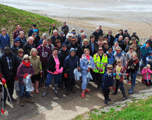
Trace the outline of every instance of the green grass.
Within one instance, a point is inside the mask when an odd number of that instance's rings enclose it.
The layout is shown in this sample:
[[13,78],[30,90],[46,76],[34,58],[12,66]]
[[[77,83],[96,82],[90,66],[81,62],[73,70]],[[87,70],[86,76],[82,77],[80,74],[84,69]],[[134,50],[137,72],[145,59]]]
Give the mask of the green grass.
[[12,40],[13,33],[16,29],[16,27],[19,23],[21,26],[21,28],[25,31],[26,37],[28,33],[28,31],[32,28],[32,24],[36,24],[38,29],[39,29],[40,36],[41,38],[41,35],[45,32],[49,33],[48,32],[48,30],[51,26],[53,22],[54,23],[58,26],[62,23],[59,23],[59,22],[48,17],[43,16],[29,12],[22,10],[17,9],[12,7],[10,7],[3,5],[0,4],[0,29],[5,28],[7,29],[7,32],[10,36]]
[[[107,112],[102,111],[101,114],[102,115],[98,115],[94,113],[96,111],[92,112],[92,111],[87,114],[90,116],[88,120],[152,120],[152,96],[149,96],[148,99],[139,99],[138,103],[133,100],[135,102],[129,103],[128,102],[128,106],[124,107],[121,111],[116,111],[117,107],[118,108],[122,106],[116,106],[116,109],[112,108]],[[81,115],[81,116],[76,117],[75,120],[83,120],[84,116]],[[97,113],[99,113],[98,111]],[[77,118],[79,119],[76,119]]]

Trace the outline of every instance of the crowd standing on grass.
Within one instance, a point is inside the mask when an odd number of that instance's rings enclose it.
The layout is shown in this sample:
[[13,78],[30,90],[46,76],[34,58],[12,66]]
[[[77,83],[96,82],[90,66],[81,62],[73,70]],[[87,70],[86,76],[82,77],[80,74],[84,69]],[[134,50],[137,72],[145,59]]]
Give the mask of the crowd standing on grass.
[[[55,84],[54,90],[54,94],[58,95],[58,88],[59,86],[62,90],[65,86],[67,90],[66,94],[67,96],[71,93],[75,94],[74,87],[76,83],[76,78],[82,80],[82,84],[81,88],[82,90],[81,97],[84,98],[86,93],[90,92],[88,85],[90,80],[97,84],[97,89],[101,91],[105,98],[104,103],[108,105],[108,101],[112,101],[109,97],[109,93],[111,89],[115,89],[113,95],[116,95],[119,88],[121,91],[123,96],[123,100],[127,99],[126,95],[126,91],[123,86],[124,81],[126,78],[126,82],[131,84],[129,91],[129,95],[134,92],[136,80],[136,75],[141,73],[143,76],[142,82],[147,85],[151,85],[150,74],[152,74],[152,35],[146,42],[144,45],[140,45],[140,40],[135,31],[131,36],[126,28],[124,31],[121,28],[118,33],[114,36],[112,34],[112,30],[109,30],[107,34],[103,34],[102,26],[97,27],[90,37],[86,35],[83,29],[80,30],[80,33],[76,33],[76,30],[73,28],[70,32],[68,27],[65,21],[60,33],[54,22],[49,29],[49,34],[43,33],[42,37],[39,36],[39,31],[36,25],[34,23],[28,33],[28,38],[26,38],[23,30],[20,25],[17,25],[17,29],[14,31],[13,38],[13,44],[11,45],[9,36],[6,29],[4,28],[1,29],[0,40],[0,50],[1,54],[0,59],[0,65],[2,77],[1,79],[5,79],[7,84],[9,93],[11,98],[13,102],[17,101],[12,97],[14,89],[14,82],[18,80],[19,87],[19,91],[20,105],[24,106],[23,98],[25,94],[27,98],[27,102],[34,103],[34,101],[30,95],[35,92],[39,95],[39,90],[38,88],[45,84],[44,90],[42,96],[45,97],[49,91],[49,86],[52,82],[53,79]],[[23,79],[27,79],[27,76],[30,76],[34,89],[30,92],[26,90],[26,85]],[[7,98],[7,91],[4,88],[4,104]]]

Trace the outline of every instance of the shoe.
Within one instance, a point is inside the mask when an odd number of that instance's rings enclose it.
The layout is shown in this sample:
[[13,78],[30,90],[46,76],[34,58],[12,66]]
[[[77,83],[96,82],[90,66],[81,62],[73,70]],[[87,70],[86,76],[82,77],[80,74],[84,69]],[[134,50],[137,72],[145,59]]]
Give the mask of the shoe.
[[71,91],[71,92],[75,94],[77,93],[72,90]]
[[47,94],[47,88],[45,86],[44,91],[44,93],[43,91],[42,97],[45,97]]
[[123,101],[127,99],[127,97],[123,97]]
[[68,90],[66,94],[68,96],[70,94]]
[[114,92],[113,95],[116,95],[118,93]]
[[23,107],[24,105],[23,99],[20,99],[20,106]]
[[111,101],[111,99],[109,98],[106,100]]
[[32,100],[31,96],[29,99],[28,97],[26,102],[30,103],[34,103],[36,101]]
[[54,89],[55,95],[58,95],[57,86],[56,84]]
[[[17,100],[13,98],[11,98],[12,102],[17,102]],[[8,100],[10,103],[9,97]]]
[[85,88],[85,92],[91,93],[90,92],[90,90],[86,89]]
[[36,88],[36,93],[39,94],[39,90],[37,89]]
[[81,97],[84,98],[85,96],[85,92],[82,92]]
[[108,101],[106,100],[103,101],[105,102],[103,103],[108,104]]
[[134,92],[131,90],[130,89],[129,94],[132,94]]

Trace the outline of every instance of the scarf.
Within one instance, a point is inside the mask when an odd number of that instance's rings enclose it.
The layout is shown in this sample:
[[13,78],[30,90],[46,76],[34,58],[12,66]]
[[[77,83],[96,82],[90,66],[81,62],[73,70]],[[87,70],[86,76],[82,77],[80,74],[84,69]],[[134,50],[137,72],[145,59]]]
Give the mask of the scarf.
[[117,56],[119,57],[123,54],[119,53],[119,55],[117,52]]
[[90,55],[88,55],[86,56],[87,60],[90,60]]
[[30,61],[27,63],[25,63],[24,59],[22,63],[23,64],[28,67],[30,67]]

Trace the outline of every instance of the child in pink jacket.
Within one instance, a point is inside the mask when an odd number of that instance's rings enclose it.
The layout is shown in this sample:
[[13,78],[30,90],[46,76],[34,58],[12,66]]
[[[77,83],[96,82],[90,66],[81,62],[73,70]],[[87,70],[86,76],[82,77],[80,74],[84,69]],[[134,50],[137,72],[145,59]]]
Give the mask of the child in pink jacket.
[[148,64],[142,69],[141,74],[143,75],[142,82],[147,85],[152,85],[152,83],[150,79],[150,74],[152,74],[152,70],[150,69],[150,65]]

